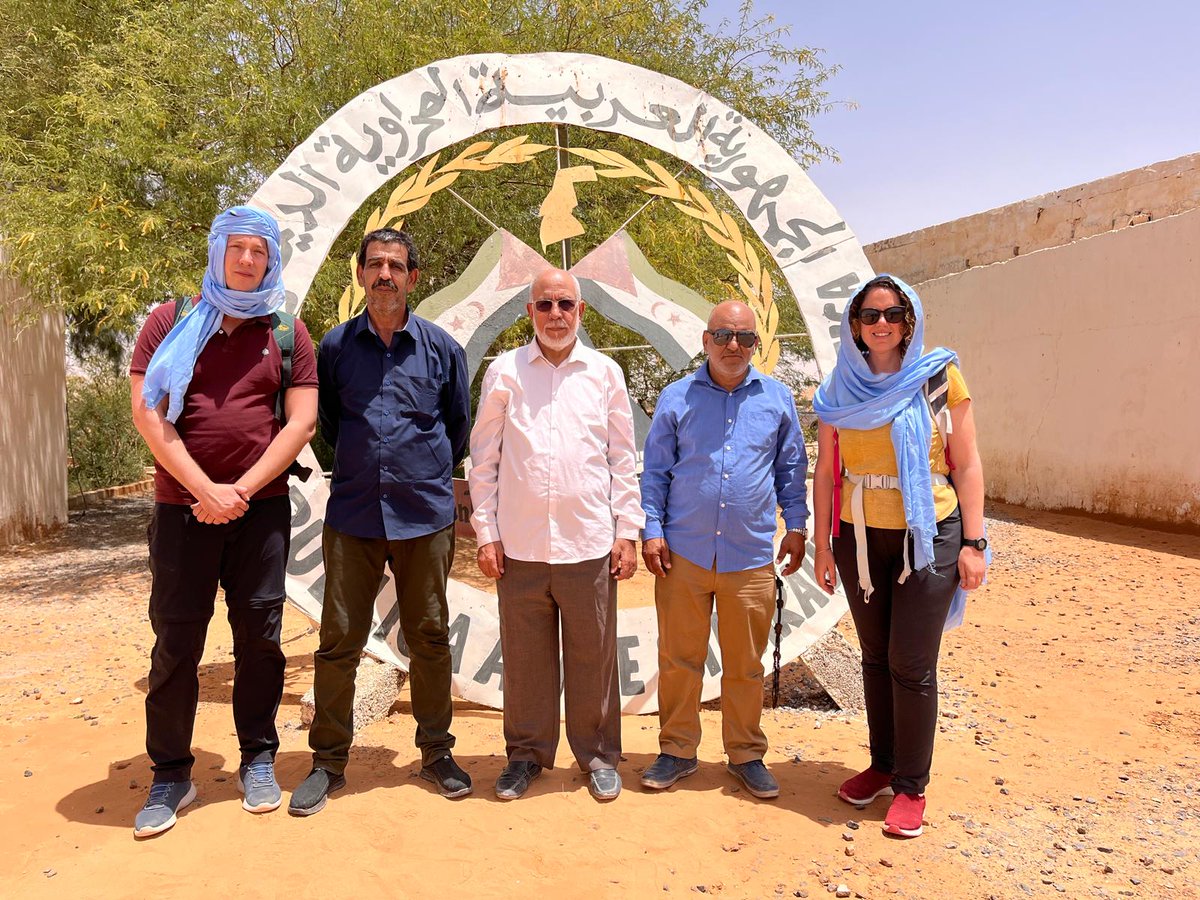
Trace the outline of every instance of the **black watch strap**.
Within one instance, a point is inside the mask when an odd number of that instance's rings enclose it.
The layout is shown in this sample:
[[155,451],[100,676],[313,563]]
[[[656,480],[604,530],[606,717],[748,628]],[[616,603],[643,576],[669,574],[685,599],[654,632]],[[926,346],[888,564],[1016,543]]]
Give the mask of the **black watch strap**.
[[988,543],[986,538],[971,539],[964,537],[961,544],[965,547],[972,547],[977,550],[982,551],[986,550]]

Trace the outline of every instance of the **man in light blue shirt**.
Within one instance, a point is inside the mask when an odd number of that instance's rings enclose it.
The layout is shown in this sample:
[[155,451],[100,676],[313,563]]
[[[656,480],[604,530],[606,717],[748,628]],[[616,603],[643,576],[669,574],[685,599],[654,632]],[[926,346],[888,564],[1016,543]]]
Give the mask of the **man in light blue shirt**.
[[[784,563],[783,575],[794,573],[802,563],[807,532],[806,477],[807,459],[793,399],[787,386],[753,369],[749,363],[759,340],[753,311],[743,303],[728,301],[714,307],[702,340],[708,360],[700,369],[668,386],[660,395],[645,447],[641,502],[646,514],[642,557],[655,576],[659,643],[660,755],[641,777],[644,787],[663,789],[697,770],[696,750],[701,736],[699,705],[714,600],[716,605],[722,665],[721,693],[723,739],[731,773],[757,798],[778,797],[779,786],[762,762],[768,744],[760,725],[763,696],[763,659],[774,611],[774,562]],[[773,553],[777,505],[787,528],[778,554]]]

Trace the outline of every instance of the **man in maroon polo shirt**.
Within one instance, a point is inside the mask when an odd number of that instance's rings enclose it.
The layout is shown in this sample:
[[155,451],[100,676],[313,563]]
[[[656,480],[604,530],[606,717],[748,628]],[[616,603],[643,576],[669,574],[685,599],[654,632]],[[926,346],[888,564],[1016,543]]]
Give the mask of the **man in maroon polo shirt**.
[[285,661],[280,636],[291,517],[286,470],[315,432],[317,399],[316,357],[305,325],[285,315],[278,320],[295,331],[290,383],[283,392],[284,422],[276,418],[284,366],[271,319],[283,301],[277,226],[272,218],[251,207],[236,207],[218,216],[209,237],[209,265],[193,310],[178,319],[174,301],[153,309],[138,337],[130,369],[134,421],[155,457],[155,507],[148,531],[152,587],[148,613],[155,635],[146,701],[148,754],[153,764],[154,785],[135,823],[135,836],[154,835],[175,825],[176,813],[194,799],[191,742],[199,688],[197,673],[218,584],[224,589],[234,650],[233,712],[241,753],[238,781],[247,811],[264,812],[278,807],[281,797],[272,766],[279,742],[274,720],[282,694]]

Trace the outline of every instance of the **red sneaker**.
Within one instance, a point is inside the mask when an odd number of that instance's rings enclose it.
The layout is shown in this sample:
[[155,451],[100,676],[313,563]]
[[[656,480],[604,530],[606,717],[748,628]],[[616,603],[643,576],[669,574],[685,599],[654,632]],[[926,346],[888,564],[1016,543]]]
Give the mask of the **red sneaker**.
[[902,793],[895,796],[887,814],[883,828],[885,833],[908,837],[915,837],[921,835],[923,828],[923,818],[926,802],[923,794]]
[[880,772],[871,767],[842,783],[838,793],[839,798],[848,803],[858,806],[865,806],[881,795],[891,795],[893,792],[890,786],[892,774]]

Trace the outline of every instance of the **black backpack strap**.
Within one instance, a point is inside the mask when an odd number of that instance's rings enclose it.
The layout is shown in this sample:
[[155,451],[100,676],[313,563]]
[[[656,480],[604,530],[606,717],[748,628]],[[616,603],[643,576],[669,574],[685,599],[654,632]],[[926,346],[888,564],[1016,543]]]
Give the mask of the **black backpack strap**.
[[[292,372],[295,343],[295,317],[291,314],[280,311],[271,314],[272,333],[281,354],[280,387],[276,400],[276,417],[282,426],[286,421],[284,406],[285,395],[292,382]],[[298,460],[293,460],[287,470],[287,475],[294,475],[302,481],[307,481],[312,472],[311,468],[301,465]]]
[[295,342],[295,317],[289,313],[277,311],[271,314],[272,332],[281,354],[280,390],[276,400],[276,417],[281,424],[285,422],[284,397],[292,382],[292,370]]
[[925,396],[935,425],[941,433],[944,447],[948,449],[948,436],[952,428],[948,411],[949,387],[948,366],[941,369],[927,380],[924,389]]
[[172,329],[182,319],[194,309],[198,298],[194,297],[188,297],[177,300],[176,302],[172,324]]

